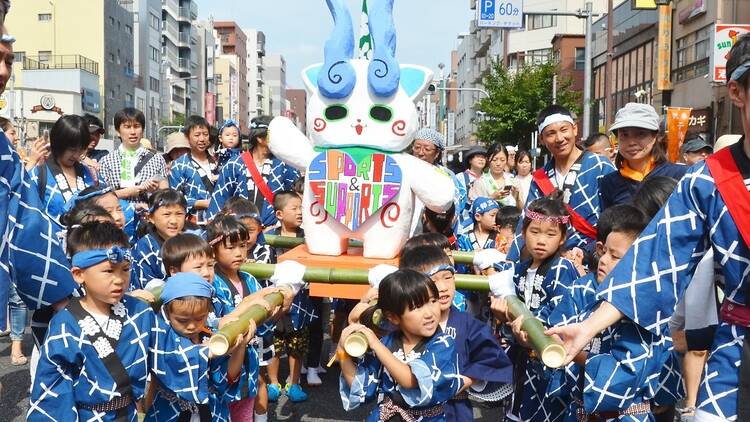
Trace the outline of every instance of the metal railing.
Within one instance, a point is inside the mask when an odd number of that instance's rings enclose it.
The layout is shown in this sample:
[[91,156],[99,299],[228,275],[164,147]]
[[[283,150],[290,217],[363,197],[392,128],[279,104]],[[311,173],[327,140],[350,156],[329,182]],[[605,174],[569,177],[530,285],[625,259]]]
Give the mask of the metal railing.
[[37,70],[60,69],[80,69],[98,76],[98,70],[99,64],[95,61],[80,55],[51,55],[42,57],[38,56],[26,56],[23,61],[23,70]]

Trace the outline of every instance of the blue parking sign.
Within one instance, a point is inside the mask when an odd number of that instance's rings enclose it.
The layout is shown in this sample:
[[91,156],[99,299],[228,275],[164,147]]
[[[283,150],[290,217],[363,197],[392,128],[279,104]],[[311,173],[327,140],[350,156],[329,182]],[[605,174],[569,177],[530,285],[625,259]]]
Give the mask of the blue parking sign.
[[481,4],[481,20],[495,20],[495,0],[480,0]]

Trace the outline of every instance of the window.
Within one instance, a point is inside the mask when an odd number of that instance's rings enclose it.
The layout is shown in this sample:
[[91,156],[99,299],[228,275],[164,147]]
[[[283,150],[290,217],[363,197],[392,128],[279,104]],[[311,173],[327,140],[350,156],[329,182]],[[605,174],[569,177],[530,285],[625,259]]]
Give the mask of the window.
[[156,92],[158,92],[160,83],[159,79],[152,77],[150,77],[150,90]]
[[710,41],[712,26],[709,25],[695,31],[683,37],[676,40],[676,53],[673,79],[676,81],[681,81],[703,76],[708,73]]
[[150,14],[150,27],[155,30],[160,31],[161,29],[161,19],[157,16],[153,14]]
[[153,47],[154,46],[150,46],[150,56],[151,60],[156,61],[154,62],[159,62],[159,51],[158,49]]
[[51,21],[52,19],[52,14],[50,13],[41,13],[39,14],[38,15],[38,21]]
[[49,62],[51,55],[51,51],[39,51],[38,54],[38,59],[40,63],[42,63],[46,64]]
[[547,63],[552,55],[552,51],[550,47],[546,49],[531,50],[526,53],[525,60],[525,64],[540,64]]
[[109,61],[110,63],[114,63],[115,61],[115,57],[113,53],[110,53],[109,56]]
[[585,67],[585,48],[575,48],[575,64],[574,69],[577,70],[583,70]]
[[216,82],[217,84],[221,84],[222,82],[222,74],[216,74],[215,76],[216,78]]
[[125,29],[126,31],[129,35],[133,35],[133,30],[132,26],[128,25],[125,25]]
[[115,18],[113,16],[109,16],[109,21],[110,25],[114,26],[115,24]]
[[548,15],[531,15],[527,17],[527,30],[533,30],[557,26],[557,17]]
[[18,52],[14,52],[14,61],[22,63],[25,60],[26,56],[26,55],[25,51],[16,51]]
[[114,99],[115,97],[115,91],[111,89],[110,89],[109,93],[109,97],[110,99]]

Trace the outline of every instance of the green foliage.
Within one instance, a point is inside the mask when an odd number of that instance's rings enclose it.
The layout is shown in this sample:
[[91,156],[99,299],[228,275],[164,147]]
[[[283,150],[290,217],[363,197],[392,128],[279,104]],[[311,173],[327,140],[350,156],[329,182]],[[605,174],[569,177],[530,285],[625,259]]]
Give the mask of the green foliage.
[[[511,71],[499,62],[494,62],[490,72],[484,79],[484,88],[491,97],[481,99],[475,108],[485,114],[478,126],[477,136],[485,144],[500,142],[506,145],[520,145],[525,149],[529,149],[530,134],[535,131],[537,114],[544,108],[552,104],[552,95],[553,77],[557,72],[557,63],[551,63],[520,66],[516,71]],[[576,114],[580,114],[581,102],[581,93],[570,90],[572,83],[571,79],[558,77],[557,90],[557,103],[568,108]]]
[[163,119],[161,123],[162,126],[176,126],[183,127],[185,122],[185,115],[181,113],[174,112],[173,115],[173,119],[171,120]]

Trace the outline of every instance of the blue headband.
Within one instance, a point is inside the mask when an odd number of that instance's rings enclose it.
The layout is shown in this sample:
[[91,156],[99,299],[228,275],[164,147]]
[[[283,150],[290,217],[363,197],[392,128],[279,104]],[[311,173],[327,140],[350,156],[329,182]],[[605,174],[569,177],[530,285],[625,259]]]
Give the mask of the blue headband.
[[109,193],[113,191],[111,187],[106,187],[102,189],[90,192],[84,195],[79,195],[79,193],[75,193],[66,203],[64,207],[64,212],[68,212],[72,210],[78,202],[84,201],[89,199]]
[[92,249],[77,253],[72,257],[71,262],[72,266],[85,269],[98,264],[107,260],[113,263],[119,263],[125,261],[132,262],[132,255],[129,249],[116,245],[106,249]]
[[750,69],[750,61],[747,61],[741,65],[736,68],[735,69],[729,77],[729,80],[733,81],[737,81],[743,77],[746,72]]
[[499,209],[499,205],[496,201],[486,197],[478,197],[474,200],[471,211],[472,216],[476,214],[483,214],[494,209]]
[[213,294],[213,288],[211,284],[195,273],[181,272],[172,276],[167,279],[160,296],[163,304],[165,305],[174,300],[185,297],[200,297],[211,298]]
[[431,277],[439,272],[447,270],[454,274],[456,273],[456,271],[454,267],[450,265],[446,265],[445,264],[434,267],[427,273],[425,274],[430,277]]
[[225,129],[229,127],[235,127],[239,130],[240,128],[239,123],[233,119],[227,119],[223,124],[219,130],[219,136],[221,136],[224,130]]

